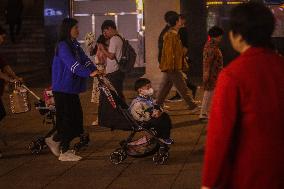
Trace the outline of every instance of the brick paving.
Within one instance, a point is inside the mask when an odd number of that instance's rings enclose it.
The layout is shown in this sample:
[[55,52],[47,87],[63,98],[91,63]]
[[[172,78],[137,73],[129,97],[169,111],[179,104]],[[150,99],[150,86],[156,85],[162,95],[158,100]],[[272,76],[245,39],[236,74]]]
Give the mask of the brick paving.
[[[28,189],[45,188],[54,188],[82,189],[86,188],[103,189],[189,189],[196,189],[200,187],[201,172],[206,125],[198,120],[198,115],[190,115],[183,101],[174,103],[167,103],[170,107],[168,111],[173,121],[172,137],[174,138],[175,144],[171,146],[169,162],[165,165],[155,165],[152,161],[152,156],[141,158],[136,158],[128,157],[122,164],[116,165],[111,164],[109,160],[109,154],[119,146],[119,141],[128,136],[129,132],[121,131],[111,131],[105,128],[90,126],[94,118],[98,108],[90,102],[91,91],[89,91],[81,95],[81,99],[84,113],[84,127],[90,134],[91,142],[87,148],[79,152],[84,160],[77,162],[60,162],[52,155],[48,149],[43,150],[41,154],[37,155],[31,154],[27,147],[32,140],[38,136],[44,135],[52,127],[42,124],[43,118],[34,107],[30,112],[22,114],[10,114],[8,103],[8,94],[3,95],[8,114],[5,120],[1,122],[0,133],[5,136],[9,146],[4,146],[0,139],[0,148],[3,152],[4,156],[0,161],[0,189],[26,188]],[[129,102],[134,97],[135,93],[127,87],[125,93]],[[45,85],[43,84],[32,88],[37,94],[41,94]]]

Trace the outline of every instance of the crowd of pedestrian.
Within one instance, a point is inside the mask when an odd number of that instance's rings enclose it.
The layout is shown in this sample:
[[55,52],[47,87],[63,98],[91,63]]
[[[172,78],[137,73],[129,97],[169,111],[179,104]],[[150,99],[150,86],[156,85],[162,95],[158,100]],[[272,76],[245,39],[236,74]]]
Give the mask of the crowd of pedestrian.
[[[140,78],[134,83],[137,96],[130,105],[129,111],[135,120],[157,129],[157,135],[165,144],[172,144],[173,140],[169,137],[172,125],[169,115],[163,111],[164,103],[172,87],[176,88],[177,92],[170,100],[177,100],[184,99],[190,112],[195,113],[200,111],[199,118],[203,120],[208,120],[208,127],[202,182],[202,189],[223,189],[271,188],[280,189],[284,187],[284,147],[284,122],[282,118],[284,110],[284,59],[276,53],[271,42],[271,37],[275,27],[274,17],[270,10],[262,4],[249,2],[237,6],[231,11],[230,20],[229,36],[232,46],[240,55],[223,69],[223,57],[220,45],[224,32],[220,26],[214,26],[208,30],[208,39],[203,48],[203,86],[204,90],[201,109],[195,99],[197,87],[190,79],[189,70],[191,60],[189,55],[188,32],[185,22],[185,16],[169,10],[164,17],[166,24],[161,33],[158,40],[158,46],[159,50],[158,59],[162,79],[155,101],[153,97],[154,92],[151,86],[151,81],[146,78]],[[82,158],[70,149],[70,141],[84,133],[83,126],[83,114],[79,94],[85,91],[87,78],[94,77],[91,101],[98,104],[98,116],[92,124],[111,128],[115,125],[123,124],[121,119],[108,102],[108,98],[98,88],[98,76],[103,75],[121,100],[126,101],[122,91],[126,73],[121,70],[119,63],[122,58],[125,41],[122,35],[118,32],[115,22],[111,20],[105,20],[100,27],[102,32],[97,41],[87,45],[90,56],[96,57],[94,63],[84,52],[77,40],[79,34],[78,21],[72,18],[65,18],[61,25],[52,68],[52,88],[55,99],[56,113],[56,134],[45,140],[54,155],[61,161],[78,161]],[[21,80],[0,58],[0,73],[1,95],[4,81]],[[3,104],[0,98],[0,119],[6,115]],[[6,33],[0,27],[0,44]]]

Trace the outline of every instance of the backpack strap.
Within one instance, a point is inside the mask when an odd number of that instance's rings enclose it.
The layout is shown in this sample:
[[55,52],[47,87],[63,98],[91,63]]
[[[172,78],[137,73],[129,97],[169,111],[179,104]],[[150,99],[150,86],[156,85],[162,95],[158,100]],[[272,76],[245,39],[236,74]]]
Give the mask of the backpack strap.
[[[113,35],[116,36],[118,36],[122,41],[123,42],[122,47],[122,57],[124,53],[123,48],[125,41],[125,40],[121,35],[117,34]],[[119,63],[119,62],[116,56],[115,55],[115,60],[118,65]]]
[[119,34],[115,34],[114,36],[118,36],[122,41],[124,44],[125,39],[120,35]]

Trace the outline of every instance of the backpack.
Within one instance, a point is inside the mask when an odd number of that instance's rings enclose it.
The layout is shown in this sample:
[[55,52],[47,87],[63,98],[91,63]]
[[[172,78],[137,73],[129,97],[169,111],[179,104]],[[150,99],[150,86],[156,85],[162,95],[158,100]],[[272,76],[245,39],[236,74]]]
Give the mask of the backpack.
[[117,35],[123,42],[122,51],[122,55],[120,60],[118,61],[116,57],[115,59],[119,66],[119,69],[121,72],[128,73],[132,71],[134,67],[134,65],[136,61],[136,57],[137,55],[133,47],[130,45],[128,40],[126,40],[119,35]]

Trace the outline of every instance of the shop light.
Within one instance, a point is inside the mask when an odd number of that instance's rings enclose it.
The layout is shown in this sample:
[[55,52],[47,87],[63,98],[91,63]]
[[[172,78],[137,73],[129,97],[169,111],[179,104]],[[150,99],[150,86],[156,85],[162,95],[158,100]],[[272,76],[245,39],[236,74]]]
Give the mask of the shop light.
[[205,4],[208,6],[213,5],[232,5],[241,4],[247,1],[209,1]]

